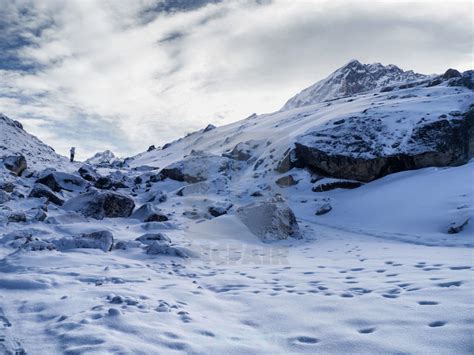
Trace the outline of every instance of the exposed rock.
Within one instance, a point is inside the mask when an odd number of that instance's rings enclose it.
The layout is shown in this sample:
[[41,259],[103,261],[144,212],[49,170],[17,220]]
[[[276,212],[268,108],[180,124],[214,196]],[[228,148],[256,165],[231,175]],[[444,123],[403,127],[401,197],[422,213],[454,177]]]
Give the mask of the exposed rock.
[[298,183],[297,179],[296,181],[292,175],[288,175],[278,178],[275,182],[276,184],[282,187],[286,187],[295,185]]
[[101,176],[90,166],[85,164],[79,168],[78,172],[82,178],[90,182],[94,182]]
[[147,152],[149,152],[155,150],[156,150],[156,149],[155,145],[150,145],[147,150]]
[[227,214],[230,209],[233,205],[234,204],[228,203],[215,203],[214,205],[209,207],[208,210],[208,212],[214,217],[218,217]]
[[97,219],[123,217],[129,217],[134,209],[135,204],[132,198],[121,193],[109,191],[103,192],[92,191],[77,196],[67,201],[64,205],[65,209],[79,212],[85,216]]
[[40,222],[43,222],[48,217],[46,213],[43,209],[41,209],[41,208],[37,210],[37,212],[33,218],[33,220]]
[[312,191],[317,192],[324,192],[329,191],[340,188],[341,189],[352,189],[357,188],[363,185],[363,183],[356,181],[350,181],[338,180],[326,182],[323,182],[326,180],[321,180],[317,185],[313,186]]
[[[359,126],[354,125],[339,131],[328,129],[323,132],[312,132],[299,138],[295,144],[297,157],[304,165],[312,171],[326,176],[367,182],[398,171],[410,170],[433,166],[457,166],[465,163],[474,156],[474,109],[470,109],[463,118],[448,120],[444,119],[416,126],[403,149],[393,145],[394,149],[399,149],[399,153],[386,154],[366,143],[370,138],[361,140],[356,137]],[[367,131],[381,129],[375,122],[371,127],[366,127]],[[336,151],[331,142],[335,142],[339,145]]]
[[86,234],[82,234],[78,236],[68,237],[61,238],[53,241],[53,245],[54,244],[58,250],[66,250],[80,248],[96,249],[100,249],[106,252],[112,250],[114,239],[112,233],[109,231],[104,230]]
[[189,183],[194,183],[207,180],[208,178],[216,176],[220,174],[226,174],[228,170],[233,168],[232,160],[227,158],[206,153],[198,151],[193,151],[189,156],[180,161],[174,163],[161,170],[160,175],[164,178],[169,178],[173,180],[181,181]]
[[253,145],[252,142],[242,142],[240,143],[239,143],[234,147],[230,153],[223,154],[223,156],[233,159],[241,161],[245,161],[249,160],[252,156],[252,151],[259,145]]
[[299,162],[296,156],[296,151],[293,149],[288,149],[285,153],[282,159],[279,161],[275,170],[280,173],[285,173],[294,168],[300,168],[304,166],[301,162]]
[[14,173],[15,175],[20,176],[27,168],[27,163],[25,157],[22,155],[17,155],[15,156],[8,156],[3,158],[3,163],[6,169],[7,169]]
[[48,187],[55,192],[58,192],[62,190],[71,191],[81,191],[85,189],[88,185],[87,181],[86,181],[81,177],[71,174],[63,172],[49,172],[37,179],[36,183],[42,184]]
[[148,245],[152,245],[154,242],[158,242],[171,243],[171,241],[169,237],[162,233],[149,233],[141,236],[135,239],[135,240],[139,241],[144,244]]
[[460,77],[463,75],[457,70],[450,68],[442,75],[443,79],[448,79]]
[[469,222],[470,219],[468,218],[461,223],[459,223],[453,222],[448,229],[448,234],[455,234],[460,233]]
[[215,129],[217,127],[212,124],[207,124],[209,125],[205,127],[203,131],[204,132],[208,132]]
[[57,205],[61,206],[64,204],[64,200],[54,193],[48,186],[41,184],[35,184],[32,189],[29,195],[29,197],[34,198],[45,198],[49,201]]
[[168,217],[163,213],[155,208],[151,203],[146,203],[136,210],[130,217],[136,219],[137,219],[143,222],[160,222],[167,221]]
[[12,212],[12,213],[8,215],[8,222],[11,223],[15,223],[26,222],[27,220],[26,215],[24,212],[20,212],[19,211],[15,212]]
[[323,215],[328,213],[332,210],[332,206],[328,203],[326,203],[324,204],[318,208],[315,214],[316,215],[318,216]]
[[15,187],[15,185],[13,183],[9,182],[3,182],[1,183],[0,184],[0,190],[2,190],[8,193],[12,193],[14,191]]
[[266,242],[286,239],[290,237],[298,239],[302,238],[295,215],[291,209],[282,198],[278,197],[266,201],[257,202],[238,208],[236,213],[240,220],[247,226],[249,230],[263,241]]

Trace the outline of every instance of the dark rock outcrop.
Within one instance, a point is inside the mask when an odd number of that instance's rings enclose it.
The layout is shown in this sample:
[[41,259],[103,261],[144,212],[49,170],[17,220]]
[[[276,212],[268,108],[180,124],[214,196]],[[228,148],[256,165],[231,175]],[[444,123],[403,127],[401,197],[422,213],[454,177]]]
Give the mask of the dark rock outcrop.
[[94,182],[100,177],[99,175],[91,166],[87,165],[84,165],[79,168],[78,172],[82,178],[90,182]]
[[41,184],[35,184],[32,189],[29,195],[29,197],[36,198],[45,198],[49,201],[57,205],[61,206],[64,204],[64,200],[53,192],[48,186]]
[[55,192],[60,192],[61,190],[72,191],[80,191],[85,189],[88,185],[87,181],[86,181],[81,177],[71,174],[63,172],[57,172],[53,171],[45,174],[35,181],[36,183],[44,185],[48,187]]
[[319,182],[317,185],[313,186],[312,191],[317,192],[323,192],[330,191],[336,189],[352,189],[357,188],[364,184],[360,183],[362,182],[354,181],[346,181],[343,180],[339,181],[334,181],[323,183],[325,182]]
[[3,163],[6,169],[7,169],[14,173],[15,175],[20,176],[27,168],[27,163],[25,157],[22,155],[16,155],[14,156],[8,156],[3,158]]
[[295,185],[299,182],[298,181],[294,179],[295,178],[291,175],[287,175],[279,178],[274,182],[281,187],[287,187]]
[[[325,139],[324,134],[314,132],[314,144],[299,142],[295,143],[295,152],[297,159],[312,171],[325,176],[368,182],[392,173],[434,166],[440,167],[447,166],[457,166],[465,163],[474,156],[474,108],[471,108],[465,115],[459,115],[459,119],[444,119],[421,125],[416,126],[411,134],[408,147],[399,153],[388,155],[384,155],[375,151],[370,151],[371,146],[363,141],[358,143],[362,152],[369,151],[372,157],[361,157],[356,154],[349,154],[344,150],[332,151],[324,150],[325,145],[320,145],[318,139]],[[352,144],[354,134],[351,130],[347,130],[346,137],[341,137],[348,143]]]
[[137,219],[143,222],[163,222],[168,220],[168,218],[165,214],[158,210],[150,203],[146,203],[136,210],[130,217],[136,219]]
[[133,199],[127,195],[116,192],[109,191],[103,192],[92,191],[77,196],[67,201],[64,205],[65,209],[78,212],[87,217],[91,217],[97,219],[123,217],[129,217],[131,214],[135,206]]

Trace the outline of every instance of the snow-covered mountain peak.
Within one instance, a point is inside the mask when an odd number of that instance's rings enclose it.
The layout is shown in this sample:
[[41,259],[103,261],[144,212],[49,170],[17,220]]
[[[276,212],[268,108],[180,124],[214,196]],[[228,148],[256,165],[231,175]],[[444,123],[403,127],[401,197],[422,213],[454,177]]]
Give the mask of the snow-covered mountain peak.
[[86,160],[85,163],[96,166],[107,166],[121,161],[113,152],[109,150],[104,150],[106,151],[96,153],[94,156]]
[[305,89],[287,101],[282,110],[287,110],[329,100],[335,99],[381,88],[389,84],[397,82],[405,82],[426,79],[426,75],[416,73],[410,70],[404,71],[395,65],[391,64],[385,66],[380,63],[364,64],[355,59],[353,59],[324,79]]

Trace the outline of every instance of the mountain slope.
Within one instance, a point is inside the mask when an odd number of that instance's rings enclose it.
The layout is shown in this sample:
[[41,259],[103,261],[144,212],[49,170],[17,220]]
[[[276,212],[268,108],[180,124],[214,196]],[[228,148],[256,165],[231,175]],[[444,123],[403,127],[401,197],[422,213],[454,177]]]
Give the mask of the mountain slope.
[[351,61],[331,74],[326,78],[305,89],[287,101],[282,110],[287,110],[312,104],[343,97],[349,96],[383,87],[396,82],[404,82],[427,79],[428,76],[416,73],[412,71],[405,71],[392,64],[385,66],[379,63],[369,64],[363,64],[356,60]]
[[57,168],[61,167],[65,167],[69,164],[67,158],[56,153],[54,149],[44,143],[36,137],[30,134],[24,130],[22,125],[17,121],[13,120],[0,113],[0,157],[20,154],[26,157],[28,166],[39,170],[48,167],[53,167]]

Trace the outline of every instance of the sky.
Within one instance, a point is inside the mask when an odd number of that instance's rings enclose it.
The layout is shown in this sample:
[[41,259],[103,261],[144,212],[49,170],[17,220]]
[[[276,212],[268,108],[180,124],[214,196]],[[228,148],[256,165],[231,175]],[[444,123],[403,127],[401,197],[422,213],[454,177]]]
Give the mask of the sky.
[[472,1],[373,1],[271,0],[220,1],[216,0],[0,0],[0,112],[23,123],[24,128],[66,156],[70,146],[75,146],[78,158],[83,159],[108,148],[123,158],[144,151],[152,144],[159,146],[210,124],[223,125],[252,115],[277,111],[296,93],[326,76],[352,59],[367,63],[394,64],[406,70],[411,69],[424,74],[441,73],[451,67],[461,70],[472,69],[474,34],[473,24],[474,6]]

